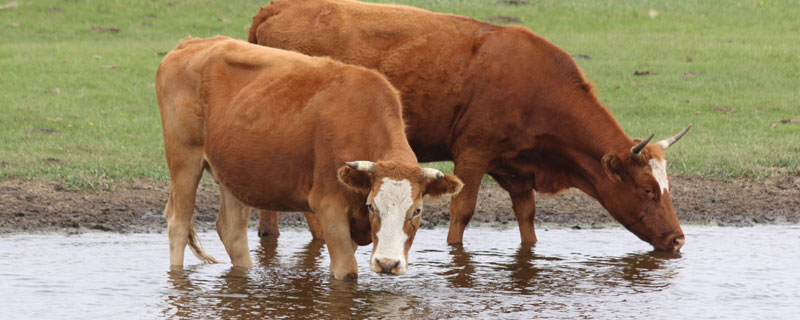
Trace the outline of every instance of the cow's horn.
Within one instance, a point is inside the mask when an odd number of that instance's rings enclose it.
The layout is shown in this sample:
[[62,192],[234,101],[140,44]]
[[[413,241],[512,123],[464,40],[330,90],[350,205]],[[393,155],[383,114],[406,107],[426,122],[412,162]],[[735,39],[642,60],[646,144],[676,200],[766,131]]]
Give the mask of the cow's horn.
[[444,177],[444,174],[440,171],[436,169],[430,168],[422,168],[422,177],[425,178],[436,179],[440,179]]
[[667,139],[662,140],[656,143],[664,150],[666,149],[678,141],[691,129],[692,125],[690,124],[684,129],[680,132],[674,136]]
[[641,150],[651,141],[655,134],[651,134],[647,139],[643,140],[638,144],[632,147],[631,150],[631,155],[634,159],[638,159],[640,155]]
[[345,164],[352,168],[359,171],[370,172],[374,172],[375,162],[369,161],[353,161],[349,162],[345,162],[347,163]]

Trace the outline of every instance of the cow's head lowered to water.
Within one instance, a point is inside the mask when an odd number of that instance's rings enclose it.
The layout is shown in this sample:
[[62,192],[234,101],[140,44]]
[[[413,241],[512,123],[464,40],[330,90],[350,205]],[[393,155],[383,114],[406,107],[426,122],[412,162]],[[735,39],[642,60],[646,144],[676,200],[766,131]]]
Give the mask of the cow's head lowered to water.
[[636,144],[629,150],[608,153],[602,157],[602,165],[611,182],[597,191],[601,202],[613,217],[641,239],[651,244],[656,250],[671,251],[678,251],[684,243],[685,239],[672,203],[670,192],[670,185],[666,170],[666,162],[663,151],[682,137],[692,127],[690,125],[675,136],[649,145],[653,135],[644,140],[635,140]]
[[405,274],[408,266],[408,253],[421,220],[422,202],[424,196],[438,197],[457,193],[463,184],[457,177],[432,169],[390,161],[352,161],[338,170],[339,181],[360,193],[367,194],[366,207],[369,212],[373,249],[370,259],[370,267],[374,272],[397,274]]

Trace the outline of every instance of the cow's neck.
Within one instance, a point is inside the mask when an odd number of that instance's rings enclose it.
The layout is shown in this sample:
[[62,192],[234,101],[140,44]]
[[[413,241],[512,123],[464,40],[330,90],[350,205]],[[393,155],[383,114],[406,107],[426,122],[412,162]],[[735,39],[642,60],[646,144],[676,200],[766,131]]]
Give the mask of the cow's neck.
[[[546,165],[542,173],[546,176],[550,170],[560,171],[561,176],[555,178],[568,185],[543,186],[545,192],[558,192],[558,189],[571,187],[578,188],[603,203],[601,194],[606,184],[611,183],[602,166],[601,158],[609,152],[623,150],[631,147],[634,143],[623,131],[617,122],[604,107],[591,96],[583,107],[556,107],[549,110],[544,110],[548,120],[546,127],[551,129],[544,135],[538,134],[536,138],[544,143],[539,143],[542,160],[552,159]],[[542,175],[536,172],[537,181]],[[546,190],[549,186],[553,190]],[[541,187],[537,183],[537,189]]]
[[407,146],[406,148],[395,148],[385,151],[381,156],[377,156],[379,160],[389,160],[410,165],[418,165],[417,159],[411,148]]
[[[390,119],[376,126],[366,127],[370,129],[359,133],[355,139],[362,139],[366,137],[364,149],[369,150],[369,160],[374,161],[395,161],[417,165],[418,161],[406,137],[405,126],[401,115],[397,113],[398,114],[382,115],[378,118]],[[397,111],[401,110],[398,104]]]
[[402,137],[399,139],[376,139],[369,141],[372,146],[386,147],[384,148],[378,148],[373,151],[375,151],[374,156],[375,160],[392,161],[396,161],[402,163],[406,163],[410,165],[417,165],[418,163],[417,158],[405,137],[405,133],[401,130],[397,130],[393,135],[387,135],[390,137]]

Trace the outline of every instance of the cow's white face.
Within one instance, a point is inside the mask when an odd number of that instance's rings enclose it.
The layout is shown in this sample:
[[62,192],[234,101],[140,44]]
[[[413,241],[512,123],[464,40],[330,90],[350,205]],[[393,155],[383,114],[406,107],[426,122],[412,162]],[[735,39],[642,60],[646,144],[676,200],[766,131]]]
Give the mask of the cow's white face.
[[413,198],[412,185],[408,180],[394,180],[387,178],[383,178],[380,187],[369,205],[373,231],[373,250],[370,260],[370,268],[376,272],[403,274],[407,271],[407,257],[408,249],[419,224],[421,204]]
[[457,177],[429,168],[424,169],[415,164],[410,164],[392,161],[380,161],[376,163],[368,161],[353,161],[340,168],[337,173],[339,182],[359,193],[366,195],[365,207],[353,208],[359,210],[368,210],[370,232],[373,248],[370,258],[370,269],[378,273],[403,274],[408,270],[408,253],[421,221],[422,200],[425,195],[436,198],[457,193],[463,185]]

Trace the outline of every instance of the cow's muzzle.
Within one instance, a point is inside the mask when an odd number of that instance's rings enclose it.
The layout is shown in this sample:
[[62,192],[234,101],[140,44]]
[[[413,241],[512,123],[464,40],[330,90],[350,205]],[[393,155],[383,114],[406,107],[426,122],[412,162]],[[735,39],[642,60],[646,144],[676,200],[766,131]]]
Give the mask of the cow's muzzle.
[[405,264],[400,260],[388,258],[377,258],[372,261],[371,265],[371,269],[376,272],[388,274],[393,274],[398,275],[405,274],[406,270]]
[[685,242],[685,237],[683,233],[679,233],[671,235],[665,238],[662,243],[658,244],[653,244],[654,248],[658,251],[677,252],[681,249]]

